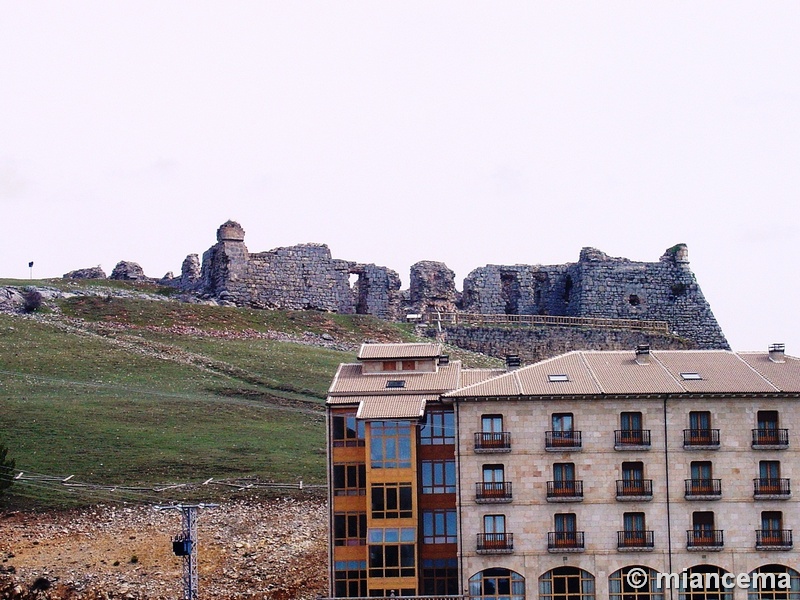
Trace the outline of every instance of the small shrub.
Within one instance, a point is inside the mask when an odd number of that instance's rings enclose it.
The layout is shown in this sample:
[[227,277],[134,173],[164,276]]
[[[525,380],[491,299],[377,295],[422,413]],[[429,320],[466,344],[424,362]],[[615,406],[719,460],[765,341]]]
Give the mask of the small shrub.
[[4,445],[0,443],[0,497],[12,486],[14,479],[15,459],[8,459],[8,448]]
[[130,563],[133,564],[135,564],[139,562],[138,556],[137,555],[133,555],[130,559]]

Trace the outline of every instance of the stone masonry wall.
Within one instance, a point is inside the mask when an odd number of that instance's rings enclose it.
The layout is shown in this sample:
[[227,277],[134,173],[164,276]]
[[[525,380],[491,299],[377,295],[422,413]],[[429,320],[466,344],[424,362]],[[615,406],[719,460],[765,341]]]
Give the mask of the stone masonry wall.
[[[399,274],[386,267],[331,258],[330,248],[321,244],[305,244],[250,254],[244,242],[245,231],[238,223],[229,220],[217,230],[217,243],[204,253],[199,278],[196,273],[196,258],[187,257],[181,277],[169,284],[232,304],[262,308],[307,309],[353,314],[368,314],[387,319],[402,319],[407,313],[450,312],[460,311],[487,314],[546,315],[668,321],[673,334],[690,340],[700,348],[730,348],[690,269],[685,244],[670,248],[657,262],[638,262],[611,257],[596,249],[583,248],[577,263],[558,265],[489,265],[474,270],[464,279],[463,294],[456,290],[454,272],[441,262],[423,261],[411,266],[410,288],[401,292]],[[576,333],[567,334],[570,348],[583,347],[609,335],[608,331],[599,331],[582,341]],[[639,333],[620,341],[621,347],[631,348],[631,337]]]
[[469,327],[451,327],[442,327],[440,340],[455,346],[501,358],[508,354],[519,354],[523,364],[530,364],[577,349],[588,350],[634,350],[638,344],[648,344],[654,349],[692,349],[698,347],[693,341],[667,335],[637,331],[616,329],[592,329],[580,327],[543,326]]

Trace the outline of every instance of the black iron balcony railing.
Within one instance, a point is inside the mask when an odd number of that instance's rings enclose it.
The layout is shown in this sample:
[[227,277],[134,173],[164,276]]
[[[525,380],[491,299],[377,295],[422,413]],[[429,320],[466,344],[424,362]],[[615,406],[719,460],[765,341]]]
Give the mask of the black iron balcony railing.
[[562,532],[548,532],[548,550],[552,552],[580,552],[584,550],[584,531],[564,531]]
[[792,530],[774,529],[769,529],[765,530],[756,530],[756,549],[766,550],[771,549],[782,550],[793,548]]
[[511,432],[478,432],[474,434],[474,448],[476,452],[490,453],[491,452],[509,452],[511,449]]
[[513,551],[513,533],[481,533],[477,535],[477,553],[509,553]]
[[627,530],[623,531],[618,531],[618,542],[617,547],[621,550],[626,549],[645,550],[654,548],[654,532],[651,530]]
[[716,499],[720,498],[722,494],[721,489],[721,479],[687,479],[685,482],[685,498],[690,499]]
[[499,502],[510,502],[512,499],[512,482],[478,482],[476,485],[476,502],[482,503]]
[[633,429],[635,430],[615,430],[615,449],[638,448],[636,449],[649,448],[651,444],[650,430]]
[[641,479],[637,480],[616,480],[616,496],[618,500],[630,500],[651,499],[653,494],[652,489],[652,480],[648,479]]
[[574,450],[582,448],[581,431],[547,431],[545,439],[545,450]]
[[788,447],[789,443],[789,434],[788,429],[766,428],[752,429],[752,447],[755,449],[783,449]]
[[687,549],[705,549],[710,550],[721,549],[724,544],[723,530],[701,529],[687,531]]
[[719,429],[684,429],[684,448],[709,449],[716,449],[720,447]]
[[581,501],[583,498],[583,480],[559,480],[557,481],[548,481],[547,486],[546,499],[549,501],[561,501],[565,502],[574,501]]
[[758,478],[754,480],[754,498],[767,498],[771,499],[782,498],[787,498],[791,497],[790,479],[786,478]]

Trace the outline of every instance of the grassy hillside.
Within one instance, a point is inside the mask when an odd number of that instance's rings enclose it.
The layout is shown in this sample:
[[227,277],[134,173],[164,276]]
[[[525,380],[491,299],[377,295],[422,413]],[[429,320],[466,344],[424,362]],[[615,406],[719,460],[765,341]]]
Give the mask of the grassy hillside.
[[[0,442],[8,446],[19,471],[73,477],[75,481],[129,486],[253,477],[280,482],[325,483],[325,452],[323,400],[338,363],[354,361],[356,348],[363,341],[414,341],[410,325],[388,323],[368,316],[296,311],[260,311],[167,301],[168,293],[155,286],[117,282],[110,288],[93,281],[84,285],[57,280],[52,287],[70,291],[96,288],[99,294],[51,300],[43,314],[28,316],[0,314]],[[61,497],[43,486],[15,485],[16,500],[47,504],[61,503]],[[161,300],[114,296],[102,290],[125,290],[160,294]],[[496,362],[453,349],[450,354],[479,366]],[[0,286],[16,283],[0,280]]]

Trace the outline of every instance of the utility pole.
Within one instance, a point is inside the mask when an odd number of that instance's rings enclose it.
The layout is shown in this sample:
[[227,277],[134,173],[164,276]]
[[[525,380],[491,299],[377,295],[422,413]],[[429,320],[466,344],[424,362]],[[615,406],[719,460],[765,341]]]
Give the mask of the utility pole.
[[183,583],[183,600],[198,600],[197,542],[197,513],[200,508],[213,508],[219,506],[215,504],[195,504],[189,505],[179,504],[168,506],[156,506],[160,510],[179,510],[182,514],[182,531],[172,539],[173,554],[182,557],[183,563],[182,579]]
[[32,281],[32,271],[34,264],[33,260],[32,262],[31,260],[28,265],[30,270],[30,278]]

